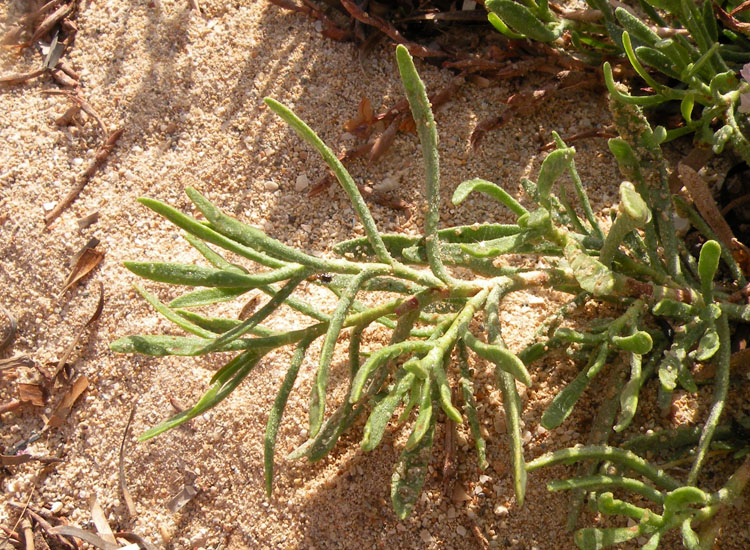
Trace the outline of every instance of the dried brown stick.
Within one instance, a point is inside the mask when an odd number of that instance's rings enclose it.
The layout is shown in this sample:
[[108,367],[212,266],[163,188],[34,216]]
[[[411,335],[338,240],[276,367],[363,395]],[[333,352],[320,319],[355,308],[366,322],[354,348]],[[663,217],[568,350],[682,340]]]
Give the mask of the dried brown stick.
[[412,55],[423,58],[426,57],[447,57],[446,53],[426,47],[408,40],[393,26],[379,17],[370,15],[363,10],[352,0],[340,0],[343,6],[353,18],[365,24],[370,25],[375,27],[388,36],[394,41],[407,47],[407,48]]
[[19,400],[14,400],[7,403],[0,405],[0,414],[4,414],[20,408],[24,404]]
[[31,521],[25,517],[21,523],[21,527],[23,532],[23,536],[25,545],[25,550],[35,550],[34,537]]
[[[584,139],[596,137],[597,138],[612,138],[617,137],[617,133],[614,130],[614,126],[607,126],[603,128],[596,128],[583,131],[577,133],[563,138],[563,139],[568,145]],[[555,141],[547,143],[541,147],[540,151],[548,151],[554,149],[556,146]]]
[[89,319],[78,332],[76,336],[69,346],[65,350],[61,358],[58,362],[57,367],[52,377],[53,381],[57,376],[60,373],[78,344],[85,330],[91,326],[100,316],[103,309],[104,299],[103,285],[100,281],[99,286],[99,298],[96,309]]
[[24,83],[28,80],[41,76],[47,70],[43,68],[26,73],[15,73],[3,76],[0,76],[0,84],[13,85]]
[[124,468],[124,457],[125,445],[132,421],[135,413],[136,408],[135,403],[131,409],[131,411],[122,438],[119,453],[119,459],[118,470],[119,484],[127,507],[128,513],[131,518],[136,516],[137,510],[127,485]]
[[56,24],[66,17],[71,14],[74,8],[74,3],[66,4],[61,6],[45,18],[36,29],[29,42],[29,45],[33,44],[38,40],[48,34]]
[[45,216],[45,222],[47,227],[75,200],[85,187],[92,176],[105,162],[125,130],[121,128],[111,133],[97,152],[95,157],[80,177],[78,182],[63,200],[55,206],[56,207]]

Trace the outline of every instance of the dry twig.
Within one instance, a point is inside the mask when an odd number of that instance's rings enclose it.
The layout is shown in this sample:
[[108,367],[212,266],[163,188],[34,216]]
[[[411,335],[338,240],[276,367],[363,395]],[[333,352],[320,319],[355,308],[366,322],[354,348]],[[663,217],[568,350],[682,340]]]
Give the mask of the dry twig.
[[111,133],[99,149],[95,157],[87,168],[79,178],[78,182],[63,200],[54,207],[45,217],[45,223],[48,226],[74,201],[85,187],[92,176],[106,161],[120,137],[121,137],[125,129],[121,128]]

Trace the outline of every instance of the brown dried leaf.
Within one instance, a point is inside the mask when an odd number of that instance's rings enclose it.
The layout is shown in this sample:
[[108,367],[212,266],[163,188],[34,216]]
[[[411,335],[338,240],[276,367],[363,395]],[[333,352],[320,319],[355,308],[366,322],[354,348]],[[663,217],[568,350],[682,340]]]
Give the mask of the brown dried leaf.
[[84,229],[95,223],[99,220],[99,212],[97,211],[78,219],[77,222],[79,229]]
[[102,251],[95,250],[88,242],[78,255],[74,266],[66,280],[63,288],[59,296],[64,295],[66,291],[79,281],[91,273],[102,260],[106,254]]
[[78,377],[65,395],[55,409],[52,415],[47,421],[44,428],[45,430],[51,427],[59,427],[64,423],[73,406],[78,399],[88,386],[89,382],[86,376],[82,376]]
[[706,222],[716,234],[718,238],[726,247],[731,248],[733,240],[736,240],[733,232],[718,208],[708,185],[698,173],[688,165],[681,162],[678,166],[678,172],[681,181],[689,193],[695,206]]
[[20,402],[29,403],[35,406],[41,407],[45,405],[46,399],[45,392],[42,386],[38,384],[20,383],[17,385]]

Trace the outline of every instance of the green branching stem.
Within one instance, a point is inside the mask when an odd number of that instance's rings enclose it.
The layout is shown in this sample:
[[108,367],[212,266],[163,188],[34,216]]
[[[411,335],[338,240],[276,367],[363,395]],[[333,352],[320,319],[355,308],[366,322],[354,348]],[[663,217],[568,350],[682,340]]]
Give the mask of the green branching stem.
[[697,452],[687,480],[688,485],[695,485],[707,452],[726,402],[729,386],[731,347],[731,339],[727,315],[721,315],[716,324],[718,329],[720,345],[718,353],[713,400],[712,406],[699,440]]
[[335,175],[347,194],[364,227],[367,236],[380,262],[391,265],[393,260],[387,250],[378,231],[374,220],[352,177],[336,156],[308,125],[303,122],[295,113],[280,103],[271,98],[265,98],[266,105],[296,131],[299,136],[313,146],[323,158]]
[[440,179],[438,146],[438,136],[429,100],[424,86],[416,70],[411,56],[406,47],[399,45],[396,50],[399,71],[420,139],[425,169],[425,184],[427,208],[425,215],[424,237],[427,256],[431,271],[444,283],[453,285],[460,284],[446,271],[441,258],[438,232],[440,212]]
[[682,484],[661,470],[654,467],[643,459],[632,452],[609,446],[582,446],[558,450],[541,456],[528,463],[526,467],[527,471],[533,471],[543,467],[551,466],[562,463],[568,463],[583,460],[592,459],[600,461],[609,461],[640,474],[650,480],[659,487],[670,491],[682,487]]
[[363,271],[355,277],[341,295],[328,327],[321,351],[316,379],[312,392],[309,411],[310,415],[310,434],[313,438],[318,432],[322,424],[325,408],[325,396],[330,366],[335,346],[355,296],[364,282],[369,279],[387,272],[387,268]]
[[[501,390],[507,430],[511,445],[511,459],[513,475],[514,489],[518,505],[522,506],[525,500],[526,483],[527,479],[525,463],[523,452],[523,441],[521,431],[521,402],[513,375],[502,369],[496,368],[495,373]],[[487,339],[492,345],[506,347],[502,337],[499,316],[499,303],[503,295],[503,288],[498,285],[491,290],[487,298],[485,309],[487,328]]]

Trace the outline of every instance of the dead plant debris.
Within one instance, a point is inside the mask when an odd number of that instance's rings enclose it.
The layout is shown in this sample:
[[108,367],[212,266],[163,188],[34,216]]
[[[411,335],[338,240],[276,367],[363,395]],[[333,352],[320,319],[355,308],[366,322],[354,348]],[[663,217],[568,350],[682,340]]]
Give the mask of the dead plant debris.
[[68,289],[87,276],[100,264],[105,255],[104,251],[96,250],[96,247],[99,243],[98,239],[92,237],[84,246],[73,258],[72,263],[73,267],[66,280],[59,296],[63,296]]

